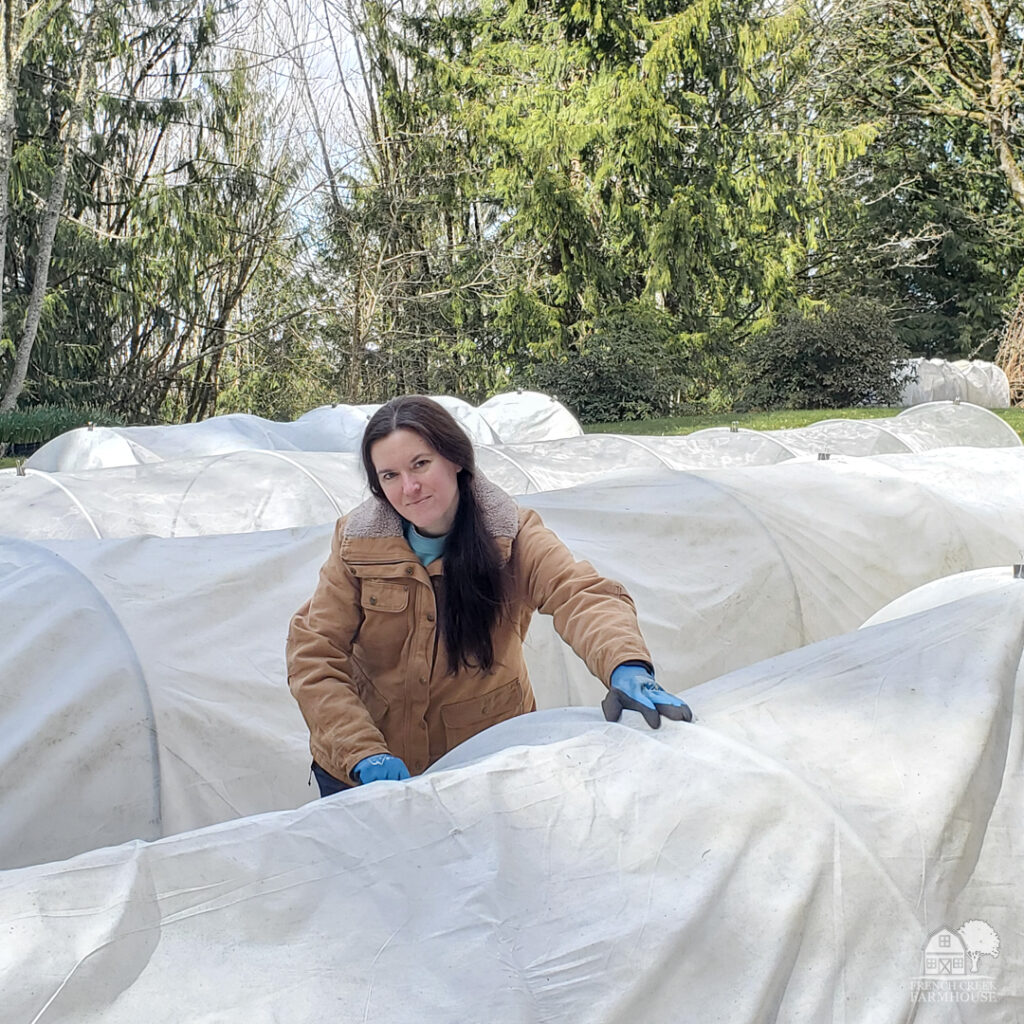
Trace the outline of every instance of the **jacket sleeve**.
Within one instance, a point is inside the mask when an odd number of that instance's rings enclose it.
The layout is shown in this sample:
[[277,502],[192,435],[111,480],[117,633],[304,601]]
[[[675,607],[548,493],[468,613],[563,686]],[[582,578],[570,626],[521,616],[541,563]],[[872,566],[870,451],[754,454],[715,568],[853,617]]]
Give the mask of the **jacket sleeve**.
[[335,529],[330,556],[321,569],[318,584],[312,596],[291,619],[286,648],[289,687],[309,728],[311,751],[318,764],[341,781],[357,785],[351,774],[352,768],[364,757],[388,751],[387,744],[360,697],[354,681],[351,657],[352,645],[362,623],[360,581],[349,572],[339,553],[344,521],[340,520]]
[[544,525],[539,515],[534,510],[523,510],[518,535],[513,544],[514,571],[520,588],[525,588],[528,600],[534,608],[553,617],[557,632],[583,660],[593,674],[609,687],[611,672],[624,661],[635,661],[654,664],[641,634],[633,601],[622,584],[600,575],[589,562],[576,560],[560,539]]

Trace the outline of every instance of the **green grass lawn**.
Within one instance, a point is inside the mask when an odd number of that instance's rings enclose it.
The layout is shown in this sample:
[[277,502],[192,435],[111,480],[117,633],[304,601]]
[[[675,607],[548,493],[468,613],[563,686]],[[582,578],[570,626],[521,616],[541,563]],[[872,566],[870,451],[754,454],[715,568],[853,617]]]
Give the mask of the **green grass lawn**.
[[[824,410],[784,410],[761,413],[726,413],[711,415],[698,415],[613,423],[590,424],[583,427],[586,433],[609,433],[659,435],[682,435],[710,427],[729,426],[735,423],[744,428],[759,430],[770,430],[800,427],[825,419],[866,419],[892,416],[902,411],[896,408],[874,407]],[[1004,420],[1024,439],[1024,408],[993,411]]]

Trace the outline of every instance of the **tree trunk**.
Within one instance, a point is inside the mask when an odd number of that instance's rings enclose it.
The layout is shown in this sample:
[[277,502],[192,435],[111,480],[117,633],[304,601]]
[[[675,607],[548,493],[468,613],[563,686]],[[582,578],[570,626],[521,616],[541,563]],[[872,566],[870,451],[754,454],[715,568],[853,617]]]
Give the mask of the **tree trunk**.
[[[41,227],[35,275],[21,335],[17,347],[13,371],[0,403],[0,413],[10,412],[15,408],[26,379],[32,350],[36,339],[48,282],[50,263],[57,227],[63,207],[72,149],[84,119],[85,110],[95,85],[95,62],[97,43],[97,24],[108,0],[97,0],[89,16],[82,44],[80,69],[75,95],[69,110],[59,159],[51,185]],[[4,190],[5,204],[7,191],[5,186]]]
[[346,391],[348,402],[357,403],[359,398],[362,373],[362,363],[365,347],[363,336],[363,283],[364,277],[363,256],[361,252],[356,272],[355,291],[353,305],[353,326],[351,336]]
[[[6,241],[10,213],[9,198],[9,183],[15,128],[15,106],[17,93],[19,62],[19,46],[15,36],[16,28],[20,25],[23,15],[20,3],[15,0],[7,0],[3,3],[0,48],[0,89],[4,90],[0,96],[0,338],[3,337],[4,310],[3,273],[6,267]],[[0,345],[0,355],[4,351]]]
[[1014,200],[1019,207],[1024,211],[1024,175],[1016,159],[1002,124],[994,123],[990,130],[990,135],[999,165]]
[[[15,126],[14,106],[16,89],[9,81],[3,84],[4,93],[0,100],[0,275],[6,269],[6,240],[10,214],[9,193],[9,184]],[[0,337],[3,336],[4,293],[0,276]]]

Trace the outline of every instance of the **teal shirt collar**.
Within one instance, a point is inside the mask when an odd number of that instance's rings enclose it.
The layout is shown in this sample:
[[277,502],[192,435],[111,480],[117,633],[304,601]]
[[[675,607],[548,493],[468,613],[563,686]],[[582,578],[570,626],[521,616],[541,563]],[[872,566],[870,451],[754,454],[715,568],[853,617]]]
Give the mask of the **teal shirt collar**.
[[437,537],[424,536],[417,531],[411,522],[403,521],[403,533],[408,544],[424,567],[443,555],[447,534]]

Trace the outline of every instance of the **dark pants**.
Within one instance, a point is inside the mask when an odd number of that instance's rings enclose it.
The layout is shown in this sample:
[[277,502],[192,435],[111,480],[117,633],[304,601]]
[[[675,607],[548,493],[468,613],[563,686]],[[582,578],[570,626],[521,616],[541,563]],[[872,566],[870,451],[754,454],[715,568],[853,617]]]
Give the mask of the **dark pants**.
[[321,798],[325,797],[353,788],[347,784],[342,782],[331,775],[321,767],[314,761],[312,764],[312,774],[316,779],[320,792]]

